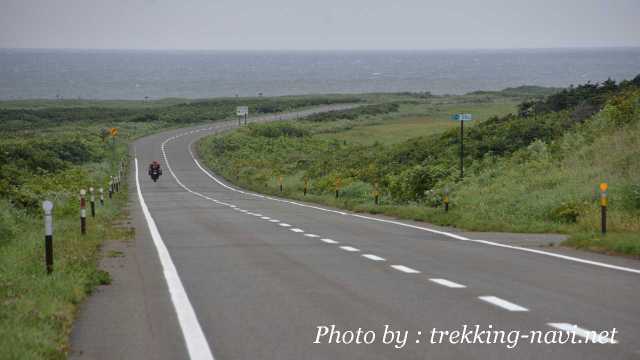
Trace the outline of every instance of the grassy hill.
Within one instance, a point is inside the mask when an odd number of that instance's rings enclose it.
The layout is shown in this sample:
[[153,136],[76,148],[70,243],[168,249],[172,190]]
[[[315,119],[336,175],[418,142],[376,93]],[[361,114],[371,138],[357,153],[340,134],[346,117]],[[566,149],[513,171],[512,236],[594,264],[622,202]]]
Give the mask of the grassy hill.
[[[529,94],[526,87],[499,92],[478,92],[458,97],[438,97],[404,93],[405,100],[394,99],[398,111],[374,113],[361,109],[349,110],[350,116],[334,114],[304,121],[257,124],[223,135],[208,137],[198,144],[199,154],[206,164],[231,181],[253,190],[328,204],[349,209],[390,215],[477,230],[532,232],[559,232],[571,234],[568,245],[640,257],[640,143],[638,128],[640,121],[640,76],[631,81],[586,84],[541,95],[537,87]],[[459,179],[459,131],[456,124],[445,119],[447,115],[463,111],[479,114],[478,119],[465,133],[466,178]],[[610,183],[609,234],[605,237],[599,236],[599,209],[595,190],[602,181]],[[447,214],[441,209],[445,188],[450,192],[451,208]],[[374,204],[373,196],[375,192],[381,193],[381,204]],[[309,194],[302,196],[305,178],[309,184]],[[285,191],[278,191],[281,177]],[[340,197],[334,197],[338,181]]]

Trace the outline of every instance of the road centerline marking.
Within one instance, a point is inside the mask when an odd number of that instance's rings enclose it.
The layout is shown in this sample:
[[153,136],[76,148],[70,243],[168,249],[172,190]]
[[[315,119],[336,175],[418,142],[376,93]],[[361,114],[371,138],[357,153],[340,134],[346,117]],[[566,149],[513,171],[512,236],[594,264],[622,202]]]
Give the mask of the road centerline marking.
[[340,246],[341,249],[349,252],[356,252],[360,251],[360,250],[354,247],[348,246]]
[[322,241],[329,244],[337,244],[340,242],[327,238],[322,238],[321,241]]
[[304,232],[304,230],[297,228],[291,228],[290,231],[298,233],[300,233]]
[[362,257],[364,257],[371,260],[376,261],[385,261],[386,259],[376,255],[372,254],[362,254]]
[[574,333],[578,336],[588,340],[593,343],[604,344],[617,344],[618,341],[611,338],[605,336],[601,336],[597,331],[593,331],[578,327],[577,325],[568,323],[548,323],[546,324],[552,327],[570,333]]
[[466,285],[463,285],[446,279],[438,278],[429,278],[430,281],[443,286],[451,288],[466,288]]
[[390,267],[396,270],[406,273],[416,274],[420,273],[420,271],[403,265],[391,265]]
[[530,311],[526,308],[495,296],[478,296],[479,299],[486,302],[509,311],[516,312],[525,312]]

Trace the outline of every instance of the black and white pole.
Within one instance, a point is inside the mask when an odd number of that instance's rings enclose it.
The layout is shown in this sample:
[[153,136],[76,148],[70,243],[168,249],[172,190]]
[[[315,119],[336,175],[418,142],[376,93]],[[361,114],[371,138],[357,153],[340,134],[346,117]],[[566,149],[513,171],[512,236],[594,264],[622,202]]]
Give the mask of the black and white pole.
[[81,232],[82,235],[86,234],[86,200],[85,195],[86,197],[86,190],[81,188],[80,193],[80,202]]
[[109,199],[111,199],[112,198],[114,189],[113,176],[111,176],[109,182]]
[[115,191],[118,192],[119,192],[119,180],[118,176],[116,176],[114,177],[115,181]]
[[99,188],[99,192],[100,196],[99,194],[100,205],[103,206],[104,206],[104,192],[102,187]]
[[45,200],[42,205],[44,212],[45,238],[45,265],[47,274],[51,273],[53,269],[53,247],[52,243],[53,239],[52,237],[53,233],[52,214],[53,204],[51,201]]
[[90,206],[91,214],[92,218],[95,218],[95,199],[94,188],[92,187],[89,188],[90,198]]

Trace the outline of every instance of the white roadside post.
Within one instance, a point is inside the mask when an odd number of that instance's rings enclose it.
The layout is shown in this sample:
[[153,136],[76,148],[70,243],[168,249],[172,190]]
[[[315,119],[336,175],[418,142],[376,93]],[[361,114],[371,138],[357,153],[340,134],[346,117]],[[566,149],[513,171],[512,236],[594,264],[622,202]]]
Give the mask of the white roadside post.
[[42,205],[44,211],[45,249],[45,263],[47,275],[51,273],[53,269],[53,254],[52,235],[53,231],[52,216],[53,203],[51,201],[45,200]]
[[102,187],[99,188],[99,192],[100,196],[99,194],[100,204],[102,206],[104,206],[104,192]]
[[82,235],[86,234],[86,198],[85,200],[86,190],[81,188],[80,193],[80,203],[81,229],[81,233]]
[[90,204],[91,214],[92,218],[95,218],[95,199],[94,188],[92,187],[89,188],[90,198]]

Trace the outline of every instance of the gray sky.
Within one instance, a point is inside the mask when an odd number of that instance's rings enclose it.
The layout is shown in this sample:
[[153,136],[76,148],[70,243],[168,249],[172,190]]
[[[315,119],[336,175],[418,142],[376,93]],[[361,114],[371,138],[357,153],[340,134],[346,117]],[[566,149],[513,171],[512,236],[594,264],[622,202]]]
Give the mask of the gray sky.
[[0,0],[0,48],[90,48],[123,49],[419,49],[626,46],[640,46],[640,0],[338,0],[65,0]]

